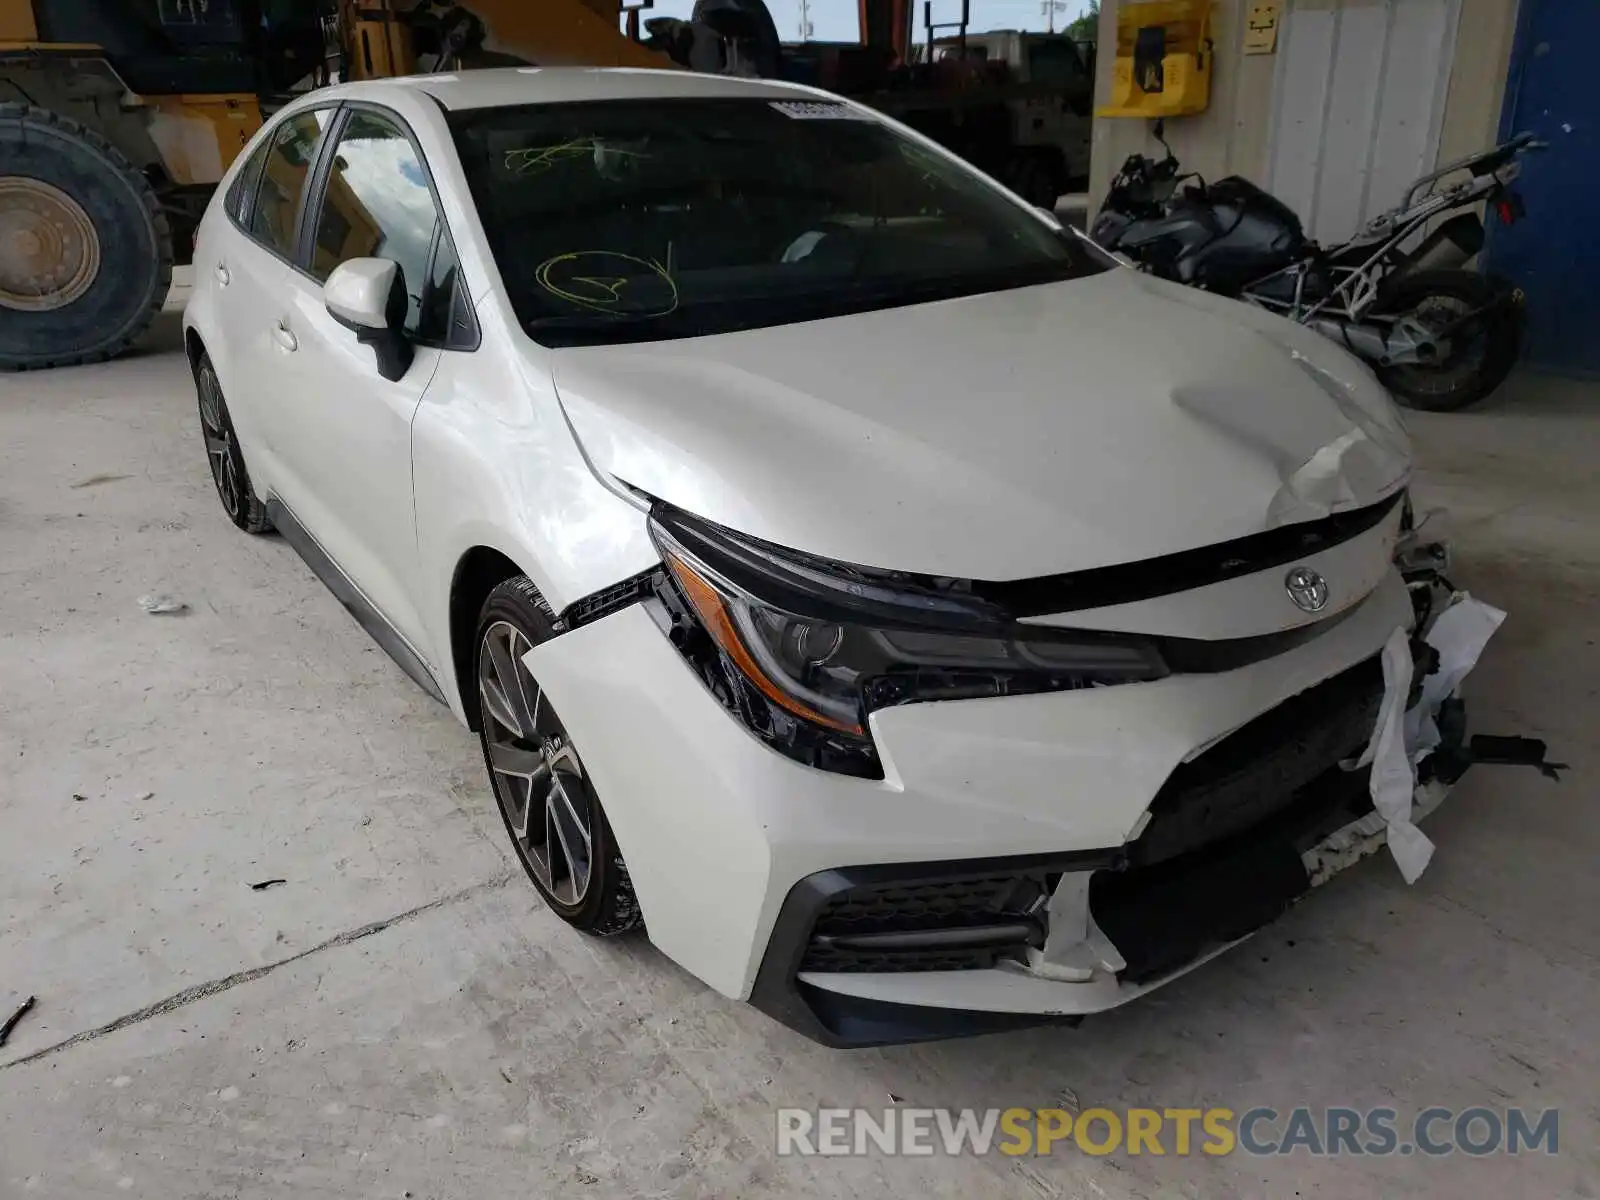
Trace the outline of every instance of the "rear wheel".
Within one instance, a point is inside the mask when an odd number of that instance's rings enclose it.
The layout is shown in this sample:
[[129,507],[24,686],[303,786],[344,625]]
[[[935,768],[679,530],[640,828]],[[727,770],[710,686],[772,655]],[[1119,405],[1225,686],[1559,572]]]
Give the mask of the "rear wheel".
[[589,774],[557,711],[522,659],[535,645],[554,635],[554,622],[548,608],[528,578],[519,575],[498,585],[487,597],[478,626],[476,668],[482,749],[496,799],[519,861],[548,905],[567,922],[590,935],[614,935],[634,928],[642,922],[629,874]]
[[[1382,311],[1416,327],[1428,336],[1439,336],[1437,356],[1430,361],[1376,366],[1379,378],[1401,404],[1414,409],[1455,412],[1487,397],[1502,383],[1515,365],[1520,349],[1521,320],[1519,308],[1495,281],[1475,272],[1462,270],[1421,271],[1399,281],[1381,303]],[[1474,313],[1482,313],[1459,327],[1451,328]]]
[[120,354],[148,328],[169,291],[173,254],[170,226],[147,179],[103,138],[81,124],[46,110],[14,102],[0,104],[0,369],[22,369],[98,361]]

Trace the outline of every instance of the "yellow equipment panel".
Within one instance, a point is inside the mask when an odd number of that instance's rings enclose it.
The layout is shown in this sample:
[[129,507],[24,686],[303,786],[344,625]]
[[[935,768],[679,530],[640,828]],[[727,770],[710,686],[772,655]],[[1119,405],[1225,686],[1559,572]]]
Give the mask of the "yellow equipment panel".
[[1117,33],[1110,102],[1096,109],[1096,116],[1150,118],[1189,115],[1204,111],[1208,105],[1213,56],[1210,32],[1211,0],[1123,0],[1117,11]]
[[24,44],[38,41],[38,34],[32,10],[31,0],[0,0],[0,43],[11,43]]
[[212,94],[204,95],[168,95],[143,98],[151,111],[149,130],[173,182],[181,185],[212,184],[219,180],[263,122],[258,98],[251,94]]
[[619,30],[620,0],[467,0],[465,7],[481,20],[486,28],[485,48],[515,55],[537,65],[569,65],[676,69],[672,60],[628,39]]

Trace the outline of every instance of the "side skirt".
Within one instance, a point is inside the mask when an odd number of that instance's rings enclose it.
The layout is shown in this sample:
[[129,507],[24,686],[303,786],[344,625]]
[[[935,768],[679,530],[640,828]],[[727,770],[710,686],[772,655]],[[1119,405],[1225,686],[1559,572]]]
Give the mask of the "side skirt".
[[441,689],[428,667],[400,632],[385,618],[286,507],[277,498],[268,498],[264,505],[273,524],[295,551],[373,639],[420,688],[440,704],[447,704]]

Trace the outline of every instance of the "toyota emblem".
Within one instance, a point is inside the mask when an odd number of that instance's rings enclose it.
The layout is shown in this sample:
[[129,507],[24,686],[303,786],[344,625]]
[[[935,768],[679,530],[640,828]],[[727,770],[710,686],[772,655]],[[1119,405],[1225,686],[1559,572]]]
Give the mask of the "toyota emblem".
[[1306,612],[1314,613],[1322,611],[1328,604],[1330,592],[1327,582],[1321,574],[1307,566],[1295,566],[1285,576],[1285,588],[1290,598],[1297,607]]

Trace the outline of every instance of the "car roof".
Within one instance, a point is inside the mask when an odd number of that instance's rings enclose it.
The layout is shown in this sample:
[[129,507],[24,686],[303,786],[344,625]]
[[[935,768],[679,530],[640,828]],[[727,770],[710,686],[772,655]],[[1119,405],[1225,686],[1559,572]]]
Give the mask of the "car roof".
[[342,99],[367,99],[378,102],[400,89],[426,92],[449,110],[459,110],[580,101],[709,97],[790,98],[822,94],[813,89],[778,81],[705,74],[687,71],[627,68],[513,67],[403,77],[346,84],[327,90]]

